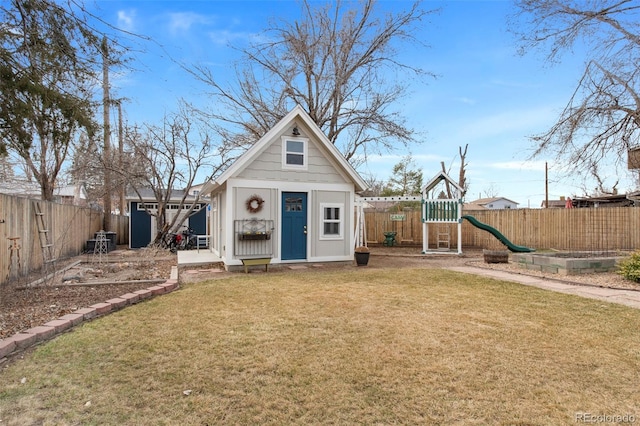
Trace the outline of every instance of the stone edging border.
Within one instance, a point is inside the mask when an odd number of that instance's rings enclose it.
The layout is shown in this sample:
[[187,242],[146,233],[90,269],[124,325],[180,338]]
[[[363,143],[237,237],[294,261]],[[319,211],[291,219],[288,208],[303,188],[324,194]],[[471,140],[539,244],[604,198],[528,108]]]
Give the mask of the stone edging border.
[[179,288],[177,267],[173,266],[170,278],[164,283],[121,295],[120,297],[113,298],[101,303],[94,304],[86,308],[82,308],[39,326],[20,332],[8,338],[0,340],[0,363],[4,358],[48,340],[84,322],[103,316],[107,314],[163,294],[169,293]]

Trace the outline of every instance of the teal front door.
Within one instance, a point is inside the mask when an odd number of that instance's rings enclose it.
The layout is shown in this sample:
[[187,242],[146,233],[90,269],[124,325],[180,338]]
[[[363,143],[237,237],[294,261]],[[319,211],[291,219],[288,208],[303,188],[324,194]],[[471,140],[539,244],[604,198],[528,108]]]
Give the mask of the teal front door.
[[306,238],[307,234],[307,193],[284,192],[282,195],[282,231],[281,260],[295,260],[306,259],[307,255],[307,242]]

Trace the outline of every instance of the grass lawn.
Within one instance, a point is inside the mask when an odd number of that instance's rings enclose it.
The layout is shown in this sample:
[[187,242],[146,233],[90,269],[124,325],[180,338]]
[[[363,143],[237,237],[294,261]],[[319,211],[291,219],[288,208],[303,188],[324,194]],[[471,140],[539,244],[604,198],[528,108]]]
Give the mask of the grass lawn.
[[201,425],[206,424],[495,424],[544,425],[580,423],[579,416],[632,416],[640,420],[640,310],[444,270],[362,270],[352,271],[316,271],[239,275],[232,278],[190,285],[178,291],[90,322],[45,344],[0,372],[0,425],[69,424]]

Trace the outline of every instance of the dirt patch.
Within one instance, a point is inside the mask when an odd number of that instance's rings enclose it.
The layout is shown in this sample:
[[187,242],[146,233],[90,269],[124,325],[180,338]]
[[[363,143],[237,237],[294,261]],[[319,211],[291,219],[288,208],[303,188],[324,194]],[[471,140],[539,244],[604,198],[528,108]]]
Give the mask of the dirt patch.
[[[470,266],[503,271],[516,274],[532,276],[568,283],[610,288],[640,291],[640,284],[625,279],[617,273],[613,272],[573,275],[563,275],[539,272],[525,269],[512,262],[491,264],[484,262],[483,249],[464,249],[461,256],[454,252],[446,252],[422,254],[422,247],[414,246],[402,246],[386,247],[381,245],[369,247],[371,252],[369,263],[365,268],[374,269],[433,268],[443,268],[459,266]],[[213,268],[205,267],[201,269],[195,268],[188,268],[180,272],[181,283],[193,283],[201,281],[226,277],[232,273]],[[340,268],[358,268],[354,262],[350,264],[337,264],[307,265],[301,267],[312,270],[316,267],[325,269]],[[273,265],[269,271],[286,271],[290,268]],[[263,268],[251,268],[249,273],[265,273]],[[301,271],[300,266],[294,266],[295,270]]]
[[42,271],[5,284],[0,289],[0,339],[42,324],[79,309],[117,297],[127,293],[152,286],[154,281],[163,282],[170,278],[171,268],[177,265],[177,256],[165,250],[148,249],[134,250],[119,249],[97,259],[90,255],[84,255],[55,263],[56,274],[46,274]]
[[511,252],[509,256],[509,263],[486,263],[483,258],[483,250],[475,249],[464,249],[462,255],[450,254],[435,254],[421,255],[421,248],[415,247],[394,247],[390,248],[382,246],[383,247],[372,247],[370,265],[379,265],[379,267],[387,267],[391,265],[398,268],[407,267],[450,267],[463,265],[503,271],[511,273],[538,277],[567,283],[628,290],[640,291],[640,284],[626,279],[622,276],[615,272],[608,272],[570,275],[564,275],[528,270],[511,261]]

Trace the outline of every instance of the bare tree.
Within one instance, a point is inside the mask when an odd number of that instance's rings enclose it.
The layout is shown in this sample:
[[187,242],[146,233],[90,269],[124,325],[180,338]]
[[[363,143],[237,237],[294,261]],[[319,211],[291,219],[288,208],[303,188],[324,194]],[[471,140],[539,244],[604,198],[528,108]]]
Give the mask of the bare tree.
[[236,65],[237,82],[227,88],[215,78],[215,73],[205,66],[198,66],[190,72],[210,87],[218,109],[207,111],[210,118],[218,123],[218,131],[224,139],[237,145],[251,145],[263,135],[296,104],[302,105],[314,121],[352,164],[356,166],[365,161],[368,153],[389,151],[415,141],[415,132],[407,127],[400,113],[398,102],[406,93],[408,79],[429,75],[425,71],[398,61],[398,50],[410,44],[424,46],[413,35],[417,26],[431,13],[420,9],[420,2],[413,3],[408,10],[382,17],[375,9],[376,1],[344,2],[340,0],[323,5],[301,0],[301,19],[293,22],[279,21],[272,25],[259,40],[266,40],[241,50],[244,59]]
[[[85,185],[87,193],[87,201],[91,204],[99,203],[107,197],[107,192],[113,197],[113,188],[126,187],[137,166],[130,155],[111,150],[108,155],[104,154],[102,141],[98,141],[98,135],[92,138],[83,133],[72,144],[71,150],[72,154],[72,160],[70,166],[64,170],[64,177],[69,183]],[[107,191],[104,176],[105,170],[109,170],[111,174],[111,191]],[[124,214],[124,209],[121,205],[120,214]],[[129,171],[125,174],[121,174],[122,170]],[[131,131],[132,135],[136,131]]]
[[366,183],[368,188],[366,192],[361,195],[365,196],[381,196],[383,190],[385,185],[385,182],[379,179],[375,176],[370,174],[363,177]]
[[102,155],[95,138],[91,138],[86,134],[81,134],[72,144],[72,158],[71,165],[65,171],[67,174],[66,179],[70,182],[77,184],[83,183],[87,191],[88,202],[93,203],[103,198],[104,192],[104,181],[103,177],[104,167],[102,159]]
[[491,182],[489,186],[485,188],[484,193],[485,198],[497,198],[500,192],[500,188],[497,186],[495,182]]
[[621,164],[626,157],[628,147],[640,144],[640,48],[640,3],[630,0],[594,0],[590,2],[558,0],[518,0],[514,29],[521,43],[521,52],[526,52],[533,48],[539,48],[546,52],[546,60],[550,63],[558,61],[564,51],[571,50],[577,43],[583,43],[588,53],[583,74],[567,104],[554,125],[545,133],[531,137],[536,145],[535,156],[545,153],[552,153],[566,165],[568,171],[589,176],[593,171],[591,165],[606,160]]
[[589,166],[589,172],[595,181],[597,186],[591,190],[584,187],[583,188],[585,195],[601,196],[604,195],[617,195],[618,191],[617,187],[619,183],[619,179],[610,187],[605,186],[605,183],[602,177],[602,171],[601,173],[598,163],[592,162]]
[[468,144],[466,144],[463,151],[462,147],[459,147],[460,163],[458,185],[462,188],[462,192],[459,196],[463,199],[468,191],[469,185],[466,178],[466,169],[468,165],[466,161],[466,157],[468,148]]
[[[212,173],[203,180],[210,180],[226,168],[234,158],[233,149],[224,144],[218,145],[212,140],[205,122],[194,122],[192,113],[183,106],[179,112],[165,118],[163,125],[146,125],[140,130],[135,129],[127,131],[126,142],[132,150],[128,160],[123,163],[123,168],[114,171],[125,178],[142,203],[144,189],[152,190],[158,210],[153,211],[144,207],[148,214],[155,217],[157,229],[163,232],[157,235],[154,244],[159,243],[166,233],[180,227],[179,215],[174,216],[171,221],[166,218],[166,207],[172,200],[172,195],[179,193],[178,209],[184,212],[187,217],[192,214],[200,200],[200,193],[190,196],[191,188],[205,168]],[[209,162],[209,158],[215,158],[215,165]],[[188,205],[188,209],[183,208]]]

